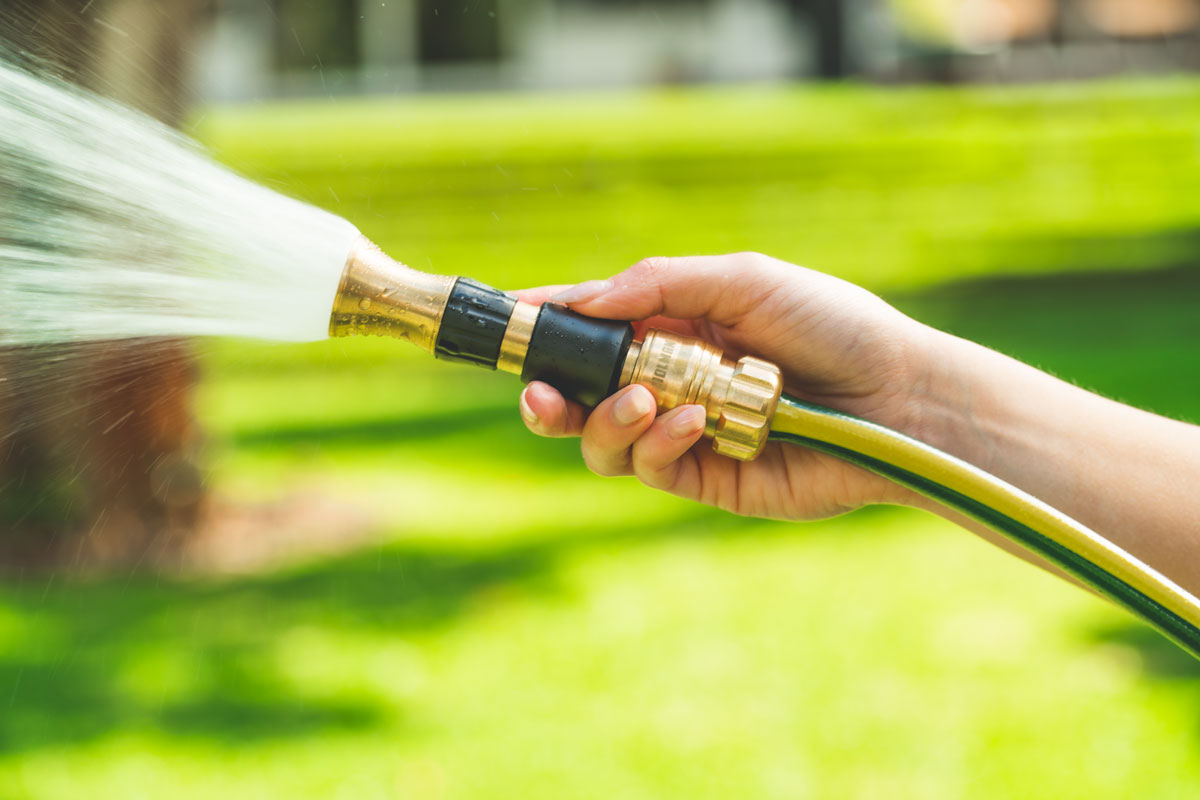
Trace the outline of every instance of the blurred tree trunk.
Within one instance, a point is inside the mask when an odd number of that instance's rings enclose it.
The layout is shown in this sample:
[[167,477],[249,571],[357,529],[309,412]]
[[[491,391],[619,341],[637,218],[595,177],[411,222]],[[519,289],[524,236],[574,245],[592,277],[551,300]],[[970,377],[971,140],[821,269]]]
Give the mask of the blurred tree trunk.
[[[0,443],[0,523],[7,531],[9,557],[87,563],[125,563],[162,558],[197,526],[206,499],[196,460],[201,435],[190,409],[197,368],[185,341],[157,340],[9,349],[0,354]],[[184,76],[186,41],[199,23],[204,0],[45,0],[35,4],[0,0],[0,11],[20,26],[21,46],[71,80],[134,107],[169,124],[179,125],[185,111]]]
[[835,80],[845,78],[849,70],[846,41],[847,30],[846,9],[843,0],[810,0],[809,4],[812,23],[817,34],[817,74],[823,79]]
[[845,0],[785,0],[785,4],[789,7],[794,15],[813,31],[815,43],[815,70],[818,77],[827,80],[839,80],[848,76],[850,68],[847,44],[847,9]]

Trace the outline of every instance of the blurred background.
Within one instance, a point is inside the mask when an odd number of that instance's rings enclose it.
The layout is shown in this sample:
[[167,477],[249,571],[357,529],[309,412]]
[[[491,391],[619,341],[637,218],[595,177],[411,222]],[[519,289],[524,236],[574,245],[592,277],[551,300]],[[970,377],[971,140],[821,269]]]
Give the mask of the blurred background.
[[[923,513],[880,507],[809,525],[740,519],[586,472],[573,442],[535,439],[519,423],[514,380],[440,362],[391,340],[282,345],[219,341],[112,344],[55,368],[94,389],[47,408],[5,390],[0,597],[0,797],[643,798],[1191,797],[1200,777],[1200,671],[1184,654],[1127,616]],[[240,173],[347,217],[391,254],[417,268],[474,277],[505,288],[606,276],[647,255],[757,250],[858,281],[922,320],[988,344],[1104,394],[1182,419],[1200,419],[1200,80],[1200,0],[61,0],[2,3],[5,29],[53,70],[177,125]],[[20,382],[30,353],[7,351],[0,360],[6,382]],[[129,353],[159,348],[153,364]]]

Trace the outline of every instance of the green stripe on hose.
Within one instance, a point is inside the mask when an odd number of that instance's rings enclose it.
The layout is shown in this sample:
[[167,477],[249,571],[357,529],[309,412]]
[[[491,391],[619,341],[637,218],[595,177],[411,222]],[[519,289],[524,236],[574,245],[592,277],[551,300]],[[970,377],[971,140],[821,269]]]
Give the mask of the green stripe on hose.
[[1200,659],[1200,629],[1139,590],[1077,553],[1028,526],[972,498],[932,480],[881,460],[841,446],[794,434],[771,431],[770,440],[799,445],[831,455],[890,479],[978,520],[1045,558],[1149,623],[1196,658]]

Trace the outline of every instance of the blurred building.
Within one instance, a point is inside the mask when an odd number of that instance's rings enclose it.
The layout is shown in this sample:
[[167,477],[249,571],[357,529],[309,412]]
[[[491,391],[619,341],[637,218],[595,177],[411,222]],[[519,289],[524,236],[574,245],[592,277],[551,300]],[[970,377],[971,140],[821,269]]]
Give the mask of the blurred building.
[[812,75],[840,76],[856,69],[845,21],[868,19],[878,0],[452,0],[216,0],[216,24],[200,55],[200,89],[210,99],[232,100],[275,95],[310,95],[472,89],[555,88],[719,81],[771,80]]
[[359,93],[576,87],[854,77],[890,81],[1036,80],[1081,78],[1133,71],[1190,71],[1200,66],[1200,0],[213,0],[216,21],[197,50],[198,88],[207,100]]
[[1200,68],[1200,0],[891,0],[904,55],[895,64],[894,78],[963,81],[1073,80],[1122,74],[1192,71]]

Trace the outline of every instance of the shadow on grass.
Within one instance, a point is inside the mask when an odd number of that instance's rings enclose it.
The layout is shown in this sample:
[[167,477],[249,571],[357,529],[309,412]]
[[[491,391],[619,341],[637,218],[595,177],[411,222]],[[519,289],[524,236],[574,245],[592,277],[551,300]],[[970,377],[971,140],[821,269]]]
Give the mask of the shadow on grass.
[[917,294],[901,294],[890,298],[901,310],[931,325],[992,347],[1109,397],[1176,418],[1200,421],[1200,395],[1190,374],[1192,366],[1200,362],[1200,318],[1195,300],[1200,296],[1200,266],[1190,265],[1150,271],[1077,273],[1039,277],[993,278],[952,284]]
[[[1002,348],[1039,346],[1048,353],[1076,354],[1080,349],[1126,343],[1173,350],[1181,334],[1200,332],[1200,317],[1194,313],[1195,299],[1200,288],[1200,263],[1186,263],[1156,270],[1076,272],[1035,276],[1000,276],[951,283],[920,292],[897,293],[888,298],[904,311],[956,334]],[[1200,262],[1200,238],[1197,234],[1196,259]],[[1200,347],[1194,340],[1188,343],[1194,349]]]
[[7,690],[0,722],[0,753],[10,753],[88,740],[117,732],[150,731],[181,737],[201,737],[236,742],[366,728],[376,724],[382,713],[378,703],[305,699],[286,691],[266,672],[230,658],[226,648],[214,647],[203,653],[199,669],[220,667],[203,688],[182,700],[152,702],[130,694],[120,685],[119,664],[104,664],[100,654],[112,654],[119,663],[122,650],[134,646],[122,636],[112,641],[89,643],[90,653],[61,656],[56,663],[23,659],[13,653],[0,658],[0,685]]
[[312,444],[352,447],[390,445],[396,442],[420,442],[452,435],[478,433],[503,425],[520,425],[516,404],[510,402],[502,406],[482,406],[469,409],[448,411],[432,410],[426,413],[389,419],[365,420],[354,420],[316,425],[304,425],[258,429],[234,433],[229,440],[230,444],[237,447],[282,447]]
[[[245,451],[298,450],[344,451],[361,452],[373,450],[420,449],[424,452],[494,460],[508,469],[551,471],[574,468],[584,471],[577,440],[542,438],[530,433],[521,422],[515,402],[499,406],[482,406],[452,411],[432,411],[387,419],[349,421],[247,430],[233,434],[226,440],[229,446]],[[483,374],[481,379],[496,379],[493,375]]]
[[586,548],[627,544],[636,546],[675,537],[722,536],[758,530],[739,518],[698,507],[695,513],[673,523],[632,528],[578,527],[540,532],[527,543],[456,550],[401,542],[271,575],[212,583],[138,575],[92,579],[11,580],[0,585],[0,622],[17,620],[24,628],[0,653],[0,752],[10,753],[81,742],[114,734],[143,732],[230,742],[296,737],[341,730],[362,730],[385,724],[402,730],[410,723],[392,699],[375,696],[367,689],[348,698],[304,694],[286,674],[280,649],[288,634],[300,630],[364,631],[398,638],[439,629],[515,596],[555,594],[560,561]]
[[1089,638],[1096,643],[1129,648],[1138,654],[1143,673],[1149,678],[1164,680],[1200,680],[1200,661],[1158,632],[1146,625],[1132,622],[1126,624],[1101,628],[1090,633]]

